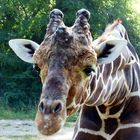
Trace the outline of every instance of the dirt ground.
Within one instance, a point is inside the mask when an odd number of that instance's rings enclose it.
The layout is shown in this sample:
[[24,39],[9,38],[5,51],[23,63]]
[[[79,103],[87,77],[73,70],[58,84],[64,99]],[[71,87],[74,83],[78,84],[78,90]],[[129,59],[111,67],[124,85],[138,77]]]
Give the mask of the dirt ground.
[[[31,136],[36,137],[36,140],[72,140],[74,126],[73,125],[70,127],[65,127],[57,133],[55,135],[51,136],[47,137],[49,136],[44,136],[40,134],[39,133],[36,128],[34,122],[35,121],[29,120],[0,120],[0,140],[17,140],[16,137],[18,137],[18,140],[20,140],[20,136],[21,137]],[[32,139],[28,139],[30,140],[34,140],[33,137]],[[27,139],[26,137],[25,140]]]

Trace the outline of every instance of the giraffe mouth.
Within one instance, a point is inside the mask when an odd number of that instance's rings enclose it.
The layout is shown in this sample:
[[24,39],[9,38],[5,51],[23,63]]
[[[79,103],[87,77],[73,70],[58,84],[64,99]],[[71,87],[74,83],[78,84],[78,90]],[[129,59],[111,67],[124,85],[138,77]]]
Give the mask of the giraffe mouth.
[[41,134],[49,136],[54,134],[60,131],[63,126],[65,122],[67,117],[75,113],[80,108],[70,105],[67,108],[66,106],[66,111],[63,112],[63,110],[61,113],[57,114],[45,114],[41,112],[37,112],[35,121],[36,123],[36,127],[37,125],[38,130]]
[[63,126],[65,122],[66,118],[66,117],[67,116],[63,117],[59,115],[56,115],[58,116],[52,114],[48,115],[45,115],[39,112],[37,112],[36,119],[35,118],[36,125],[40,133],[44,135],[52,135],[59,131]]
[[66,120],[67,116],[67,112],[65,107],[62,107],[62,110],[59,112],[52,112],[50,113],[42,112],[38,110],[36,115],[35,122],[38,129],[41,134],[46,135],[52,135],[58,132],[63,126]]

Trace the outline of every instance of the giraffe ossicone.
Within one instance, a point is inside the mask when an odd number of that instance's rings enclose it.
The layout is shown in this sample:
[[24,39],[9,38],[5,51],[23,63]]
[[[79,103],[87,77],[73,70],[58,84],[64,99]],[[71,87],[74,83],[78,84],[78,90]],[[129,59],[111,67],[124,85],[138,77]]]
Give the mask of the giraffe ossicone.
[[139,59],[133,47],[128,38],[127,32],[119,19],[116,20],[113,24],[109,25],[105,31],[100,37],[93,41],[90,31],[90,27],[89,22],[90,14],[87,10],[82,9],[77,12],[75,21],[73,27],[68,27],[63,23],[64,15],[60,10],[54,9],[50,14],[50,19],[44,39],[40,45],[30,40],[22,39],[13,39],[9,41],[9,45],[17,55],[19,57],[24,61],[35,64],[39,67],[42,84],[42,88],[41,95],[36,116],[36,124],[40,132],[45,135],[52,135],[61,129],[67,117],[74,113],[81,107],[80,114],[75,129],[73,140],[127,140],[139,140],[140,136],[140,66]]

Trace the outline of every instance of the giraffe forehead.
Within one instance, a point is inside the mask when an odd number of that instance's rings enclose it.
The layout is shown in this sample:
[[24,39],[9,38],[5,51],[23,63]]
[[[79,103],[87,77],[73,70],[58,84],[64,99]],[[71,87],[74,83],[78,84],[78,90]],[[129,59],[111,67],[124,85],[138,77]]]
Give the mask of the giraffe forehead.
[[96,64],[97,55],[96,54],[93,48],[92,50],[87,44],[87,46],[79,41],[76,40],[69,44],[66,44],[70,46],[65,46],[65,44],[59,45],[61,44],[54,44],[50,42],[47,43],[47,46],[46,44],[42,44],[39,49],[35,52],[34,57],[35,61],[41,66],[45,65],[47,63],[51,62],[56,64],[57,63],[61,64],[61,65],[65,64],[70,65],[78,65],[82,66],[83,65],[87,65]]

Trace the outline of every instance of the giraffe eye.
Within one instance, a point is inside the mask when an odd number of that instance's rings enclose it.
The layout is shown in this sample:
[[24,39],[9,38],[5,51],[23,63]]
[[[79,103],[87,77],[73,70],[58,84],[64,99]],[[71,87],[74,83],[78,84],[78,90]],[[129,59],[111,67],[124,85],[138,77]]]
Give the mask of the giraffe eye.
[[40,69],[37,64],[33,64],[33,69],[38,73],[40,73]]
[[95,71],[92,67],[93,66],[89,66],[84,69],[84,73],[88,76],[90,76],[92,72],[96,72]]

